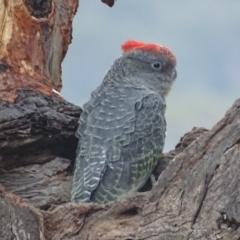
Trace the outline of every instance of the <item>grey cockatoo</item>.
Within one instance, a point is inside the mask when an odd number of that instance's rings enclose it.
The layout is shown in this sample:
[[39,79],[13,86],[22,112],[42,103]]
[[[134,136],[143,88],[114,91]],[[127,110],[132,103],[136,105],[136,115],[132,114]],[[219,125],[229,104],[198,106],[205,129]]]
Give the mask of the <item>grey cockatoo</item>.
[[76,135],[79,139],[74,174],[71,200],[77,202],[81,201],[86,202],[92,201],[101,203],[105,203],[139,190],[145,183],[151,174],[163,150],[166,132],[165,109],[166,108],[165,99],[171,88],[177,75],[175,67],[176,63],[175,57],[169,49],[163,46],[155,44],[149,44],[129,40],[122,45],[123,54],[113,63],[111,68],[107,73],[102,83],[91,95],[91,99],[84,105],[82,114],[80,118],[79,125]]

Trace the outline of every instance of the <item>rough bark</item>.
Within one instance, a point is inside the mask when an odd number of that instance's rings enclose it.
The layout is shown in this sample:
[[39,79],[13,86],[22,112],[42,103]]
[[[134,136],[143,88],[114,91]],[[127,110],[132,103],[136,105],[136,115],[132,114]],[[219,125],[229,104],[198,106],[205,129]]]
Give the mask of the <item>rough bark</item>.
[[[22,199],[34,205],[46,209],[51,204],[63,203],[69,200],[70,169],[70,162],[74,159],[77,140],[74,135],[77,127],[81,109],[65,101],[58,92],[62,87],[61,72],[61,64],[71,40],[72,26],[72,20],[78,5],[78,0],[0,0],[0,182],[4,184],[6,188],[1,187],[0,192],[0,239],[44,239],[43,217],[40,211],[29,204],[25,203]],[[6,191],[14,192],[22,197],[21,199],[15,195]]]
[[52,159],[57,156],[74,159],[75,155],[75,151],[77,144],[77,140],[74,135],[78,125],[78,120],[81,112],[80,108],[52,95],[46,95],[42,93],[24,90],[18,91],[18,96],[13,103],[5,102],[1,102],[0,109],[0,168],[9,169],[16,167],[23,166],[27,164],[39,163],[43,163]]
[[65,1],[65,0],[10,0],[0,0],[0,100],[12,102],[18,97],[17,91],[20,89],[30,89],[34,91],[39,91],[50,95],[55,90],[60,91],[62,86],[61,73],[61,64],[71,41],[72,24],[72,20],[78,5],[78,0]]
[[[175,150],[168,153],[162,158],[167,166],[165,170],[155,170],[161,172],[157,183],[150,192],[138,193],[109,204],[102,205],[90,203],[84,204],[65,203],[59,206],[54,206],[46,211],[42,211],[44,232],[45,239],[95,239],[117,239],[189,239],[229,239],[238,240],[240,236],[239,202],[240,178],[238,173],[240,166],[240,155],[239,151],[240,137],[240,98],[227,113],[224,118],[209,131],[201,128],[195,128],[183,137]],[[49,196],[38,196],[40,200]]]
[[[182,239],[191,240],[199,239],[208,240],[223,239],[240,240],[240,214],[239,210],[240,182],[240,177],[239,173],[240,165],[240,98],[227,113],[224,118],[209,131],[202,130],[196,134],[196,129],[189,133],[185,139],[194,139],[194,134],[199,137],[182,150],[176,154],[172,152],[175,156],[169,163],[166,169],[162,173],[151,192],[137,193],[131,196],[106,205],[86,204],[77,204],[69,203],[44,212],[45,235],[47,239],[83,239],[93,240],[102,239],[106,240],[115,239],[135,239],[149,239],[153,240]],[[186,145],[183,141],[178,147]]]
[[44,164],[32,164],[22,167],[15,168],[8,171],[4,169],[0,170],[0,182],[5,186],[6,190],[11,192],[19,196],[26,202],[30,203],[36,207],[42,209],[47,209],[53,204],[57,205],[58,204],[68,202],[70,201],[70,193],[72,176],[69,173],[69,169],[71,162],[70,160],[56,157],[55,159],[48,162]]
[[43,217],[40,211],[32,206],[25,203],[18,197],[10,193],[5,192],[4,187],[0,184],[0,239],[4,240],[15,239],[41,240],[45,240],[44,234]]

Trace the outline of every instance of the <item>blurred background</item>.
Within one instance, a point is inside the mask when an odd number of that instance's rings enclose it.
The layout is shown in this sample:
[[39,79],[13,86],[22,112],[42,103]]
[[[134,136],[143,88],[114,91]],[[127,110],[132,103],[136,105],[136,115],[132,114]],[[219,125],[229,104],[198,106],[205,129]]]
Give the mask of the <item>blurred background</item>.
[[222,118],[228,109],[240,95],[240,1],[232,0],[225,1],[221,0],[207,0],[197,1],[187,0],[183,1],[167,0],[118,0],[112,9],[98,0],[80,0],[80,6],[74,19],[73,40],[63,63],[62,70],[63,85],[62,94],[65,99],[77,105],[81,106],[89,100],[91,92],[101,83],[106,72],[110,67],[112,63],[121,53],[120,45],[128,39],[143,41],[165,45],[173,51],[177,58],[177,65],[178,77],[172,91],[167,99],[167,106],[166,117],[168,125],[168,132],[165,147],[165,151],[173,149],[181,137],[195,126],[210,128]]

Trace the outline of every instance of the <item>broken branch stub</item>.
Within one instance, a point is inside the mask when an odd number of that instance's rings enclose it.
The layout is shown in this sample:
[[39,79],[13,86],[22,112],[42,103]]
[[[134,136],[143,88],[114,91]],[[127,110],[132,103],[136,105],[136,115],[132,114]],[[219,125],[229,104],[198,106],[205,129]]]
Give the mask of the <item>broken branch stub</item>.
[[62,86],[61,73],[61,64],[66,53],[72,38],[72,20],[76,12],[78,5],[78,0],[67,1],[61,0],[51,0],[47,1],[27,0],[18,1],[10,0],[0,0],[0,91],[0,100],[13,102],[17,96],[18,89],[29,89],[42,92],[46,94],[53,94],[53,90],[60,91]]

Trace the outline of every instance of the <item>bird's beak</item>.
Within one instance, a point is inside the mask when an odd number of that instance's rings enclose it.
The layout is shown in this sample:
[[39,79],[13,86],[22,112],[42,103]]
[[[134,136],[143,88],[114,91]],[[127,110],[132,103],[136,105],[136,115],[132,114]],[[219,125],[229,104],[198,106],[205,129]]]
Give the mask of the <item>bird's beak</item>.
[[177,72],[175,68],[173,68],[173,70],[171,72],[171,79],[175,80],[177,77]]

